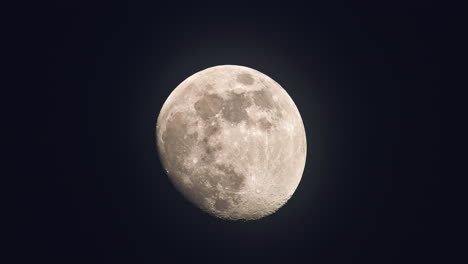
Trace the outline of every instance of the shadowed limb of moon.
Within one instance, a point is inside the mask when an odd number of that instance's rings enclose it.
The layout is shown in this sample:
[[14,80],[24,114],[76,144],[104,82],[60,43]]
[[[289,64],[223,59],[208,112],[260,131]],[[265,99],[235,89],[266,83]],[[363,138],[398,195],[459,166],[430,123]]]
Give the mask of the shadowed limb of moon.
[[302,177],[306,156],[306,135],[300,114],[293,101],[282,87],[269,77],[257,71],[243,66],[225,65],[208,68],[193,75],[182,82],[169,96],[163,106],[157,120],[156,135],[158,149],[162,163],[171,181],[186,198],[201,209],[215,216],[230,220],[249,220],[258,219],[273,213],[286,203],[295,191]]

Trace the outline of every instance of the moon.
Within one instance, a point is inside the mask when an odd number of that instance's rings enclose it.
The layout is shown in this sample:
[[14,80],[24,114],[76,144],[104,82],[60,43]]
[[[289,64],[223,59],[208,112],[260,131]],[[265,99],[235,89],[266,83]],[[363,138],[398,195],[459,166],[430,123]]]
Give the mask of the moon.
[[156,122],[156,140],[161,162],[167,174],[178,191],[196,206],[213,216],[227,220],[255,220],[272,214],[285,204],[294,193],[302,177],[305,165],[307,148],[305,131],[301,116],[294,102],[285,90],[271,78],[264,74],[248,67],[232,65],[222,65],[209,68],[193,74],[177,86],[164,103]]

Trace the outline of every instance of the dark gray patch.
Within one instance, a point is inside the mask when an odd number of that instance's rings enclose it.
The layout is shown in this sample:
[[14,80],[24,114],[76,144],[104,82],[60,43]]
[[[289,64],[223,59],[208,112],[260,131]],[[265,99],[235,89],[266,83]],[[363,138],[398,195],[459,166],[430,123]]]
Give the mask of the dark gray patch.
[[210,172],[210,173],[207,174],[207,180],[211,186],[216,187],[220,181],[221,179],[219,174],[215,173],[214,174]]
[[223,104],[223,99],[220,97],[214,94],[209,94],[204,96],[200,99],[194,104],[195,109],[198,114],[202,119],[207,120],[213,117],[218,113],[221,111]]
[[269,130],[272,126],[272,124],[265,118],[261,118],[258,122],[259,127],[264,130]]
[[251,92],[250,94],[254,104],[255,105],[273,114],[271,119],[275,120],[279,119],[282,117],[281,108],[280,104],[279,104],[273,100],[273,96],[271,92],[266,89],[261,89],[263,90],[255,91]]
[[247,98],[244,93],[238,94],[234,93],[230,93],[230,99],[229,99],[224,102],[224,106],[222,110],[223,117],[227,120],[233,123],[239,123],[243,120],[244,120],[248,121],[249,117],[246,111],[246,108],[251,105],[251,103]]
[[214,162],[215,158],[215,153],[221,150],[222,149],[221,145],[210,145],[209,142],[208,138],[205,137],[202,141],[204,145],[203,146],[204,150],[204,154],[202,154],[201,159],[202,161],[206,163],[210,163]]
[[216,122],[217,123],[207,125],[205,129],[205,136],[208,137],[212,136],[219,133],[221,128],[219,124]]
[[252,85],[254,83],[254,79],[253,78],[250,74],[246,73],[242,73],[237,75],[237,79],[236,80],[241,83],[245,85]]
[[237,191],[241,189],[241,188],[244,184],[245,180],[245,176],[241,174],[236,172],[233,167],[233,166],[221,164],[216,165],[216,166],[219,170],[223,172],[223,175],[220,176],[221,180],[220,183],[223,187],[227,187],[231,190]]
[[221,145],[217,145],[213,146],[207,145],[205,151],[206,149],[206,154],[209,155],[210,155],[214,156],[215,152],[216,152],[222,149]]
[[268,109],[272,109],[276,106],[271,93],[268,91],[264,89],[257,91],[253,91],[251,94],[254,104],[262,108]]
[[215,123],[207,125],[204,131],[205,136],[203,137],[202,142],[202,148],[203,146],[205,152],[202,156],[201,158],[203,162],[213,162],[215,157],[215,153],[220,150],[222,149],[221,145],[210,145],[210,138],[220,132],[221,128],[217,121]]
[[205,148],[205,154],[202,154],[201,159],[202,162],[206,163],[210,163],[214,162],[215,159],[212,151],[208,150],[208,152]]
[[229,202],[225,200],[221,199],[217,199],[214,204],[214,208],[219,211],[223,211],[229,208],[230,206]]

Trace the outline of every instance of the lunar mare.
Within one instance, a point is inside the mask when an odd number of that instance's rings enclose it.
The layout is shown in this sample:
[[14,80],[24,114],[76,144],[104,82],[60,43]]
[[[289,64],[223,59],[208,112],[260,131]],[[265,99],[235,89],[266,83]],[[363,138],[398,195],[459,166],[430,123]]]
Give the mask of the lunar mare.
[[272,214],[287,202],[297,188],[303,173],[306,157],[306,134],[300,114],[294,102],[283,88],[269,77],[262,73],[247,67],[231,65],[223,65],[209,68],[194,74],[185,80],[169,95],[160,112],[156,126],[156,136],[160,159],[171,181],[186,198],[201,209],[217,217],[230,220],[254,220]]

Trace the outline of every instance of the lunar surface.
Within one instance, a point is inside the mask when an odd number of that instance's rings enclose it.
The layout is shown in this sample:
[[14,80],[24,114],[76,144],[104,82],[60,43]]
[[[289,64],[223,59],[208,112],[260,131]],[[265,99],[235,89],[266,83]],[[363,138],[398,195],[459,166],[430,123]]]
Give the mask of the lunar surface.
[[243,66],[225,65],[209,68],[194,74],[182,82],[169,96],[163,106],[157,120],[156,129],[157,144],[161,161],[171,181],[188,200],[211,215],[228,220],[254,220],[270,215],[286,203],[295,191],[302,177],[306,158],[306,134],[300,114],[294,102],[283,88],[271,78],[260,72]]

